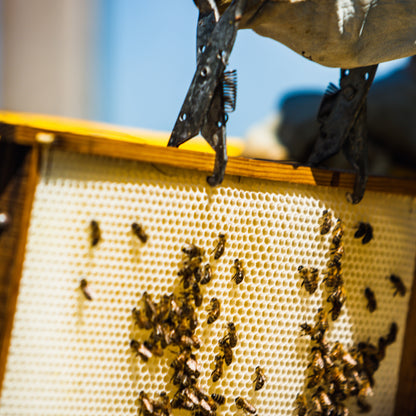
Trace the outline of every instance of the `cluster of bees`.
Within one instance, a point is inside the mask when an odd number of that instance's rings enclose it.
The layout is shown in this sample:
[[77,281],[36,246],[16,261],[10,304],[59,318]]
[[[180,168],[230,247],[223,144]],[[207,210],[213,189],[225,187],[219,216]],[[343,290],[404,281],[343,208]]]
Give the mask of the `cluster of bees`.
[[377,346],[369,342],[360,342],[348,351],[339,341],[331,344],[325,340],[325,334],[329,327],[327,314],[321,307],[318,311],[317,322],[310,334],[312,342],[310,363],[308,367],[310,372],[307,385],[308,392],[297,395],[296,403],[298,416],[346,416],[350,414],[345,402],[349,397],[356,397],[358,407],[362,413],[368,412],[372,409],[366,398],[373,396],[374,374],[379,367],[380,362],[384,359],[387,347],[395,342],[398,330],[397,324],[393,322],[387,335],[379,338]]
[[[145,291],[142,296],[142,309],[133,308],[132,314],[135,325],[140,329],[151,331],[145,341],[130,340],[130,347],[142,361],[146,362],[154,356],[161,357],[168,346],[177,350],[170,366],[173,371],[171,383],[178,388],[171,400],[166,392],[160,392],[158,399],[152,399],[142,390],[139,395],[139,415],[150,416],[170,416],[173,409],[183,409],[191,412],[193,416],[215,416],[218,407],[226,402],[225,396],[218,393],[207,394],[200,386],[198,380],[201,374],[201,368],[195,353],[201,347],[201,341],[194,333],[199,324],[196,311],[202,305],[204,300],[201,286],[208,284],[213,277],[210,262],[204,262],[204,251],[192,243],[182,248],[183,258],[178,274],[182,290],[177,294],[163,295],[158,303]],[[324,339],[329,326],[328,315],[335,321],[339,317],[346,298],[342,268],[344,252],[343,240],[345,225],[339,218],[334,224],[331,212],[325,209],[320,220],[320,234],[325,235],[331,231],[330,256],[323,281],[328,292],[327,301],[332,308],[318,308],[316,322],[313,326],[307,323],[301,325],[301,331],[312,339],[307,392],[298,395],[296,399],[297,416],[349,416],[349,411],[345,404],[347,398],[355,396],[360,412],[368,412],[372,408],[366,399],[373,394],[374,374],[385,355],[387,347],[395,342],[398,330],[397,324],[393,322],[387,335],[379,338],[377,346],[369,342],[360,342],[348,351],[340,342],[331,344]],[[220,353],[215,355],[215,367],[211,374],[212,382],[216,383],[223,375],[224,365],[231,366],[233,359],[233,349],[237,346],[238,340],[235,324],[228,321],[226,333],[218,342]],[[318,268],[299,266],[298,271],[307,292],[312,295],[318,288],[319,272]],[[373,238],[373,227],[368,223],[359,222],[354,237],[361,240],[362,244],[368,244]],[[214,297],[209,302],[206,325],[211,325],[219,318],[221,311],[220,301]],[[90,243],[93,248],[101,241],[101,231],[97,221],[90,221]],[[232,279],[238,286],[244,279],[245,273],[241,260],[235,258],[233,266],[234,272]],[[256,408],[247,400],[240,396],[235,398],[236,407],[248,414],[257,414]],[[407,289],[399,276],[393,274],[388,277],[394,288],[394,294],[405,295]],[[225,234],[219,234],[217,244],[213,251],[213,260],[218,260],[224,253],[226,242]],[[367,286],[364,291],[368,309],[371,313],[376,310],[377,304],[374,292]],[[254,390],[259,390],[264,386],[266,378],[261,367],[255,367]],[[144,244],[149,238],[141,226],[134,222],[131,226],[132,233]],[[87,300],[92,300],[85,277],[79,287]]]
[[[152,331],[145,341],[130,340],[130,346],[139,358],[145,362],[154,356],[161,357],[168,346],[170,352],[175,351],[175,356],[169,365],[173,372],[171,381],[177,390],[171,400],[166,392],[161,392],[158,398],[152,399],[142,390],[139,395],[139,414],[146,416],[168,416],[172,414],[172,409],[180,409],[190,411],[193,416],[215,416],[218,408],[226,402],[225,396],[218,393],[208,394],[200,385],[198,381],[201,374],[201,367],[196,355],[202,341],[194,334],[198,324],[196,309],[203,304],[203,294],[201,288],[212,280],[211,264],[203,262],[204,251],[192,243],[182,248],[183,258],[178,275],[180,279],[180,290],[178,294],[163,295],[159,302],[155,302],[146,291],[142,296],[142,309],[133,308],[132,313],[134,322],[140,329]],[[238,342],[236,327],[233,322],[228,322],[226,333],[218,342],[220,351],[215,357],[215,370],[211,373],[212,383],[217,382],[223,375],[224,362],[228,367],[233,362],[233,350]],[[206,324],[210,325],[219,318],[221,310],[219,299],[215,298],[210,299]],[[256,408],[247,400],[240,396],[235,398],[236,407],[249,414],[257,414]],[[238,285],[242,282],[245,275],[241,260],[235,259],[233,267],[235,271],[231,279]],[[217,260],[224,254],[226,241],[225,234],[220,234],[212,256]],[[262,388],[266,379],[262,369],[258,366],[255,370],[254,389],[258,390]]]
[[[333,307],[328,311],[324,308],[318,308],[316,324],[312,325],[305,323],[300,326],[304,335],[310,336],[312,344],[311,349],[308,381],[306,385],[307,391],[298,395],[296,399],[297,416],[346,416],[350,414],[345,402],[348,397],[356,397],[357,404],[361,412],[368,412],[372,409],[366,398],[373,396],[374,374],[385,355],[387,347],[395,342],[398,330],[397,323],[391,323],[387,336],[379,338],[377,346],[369,342],[360,342],[348,351],[339,341],[331,344],[324,339],[329,326],[328,314],[334,322],[339,316],[346,297],[341,261],[344,255],[343,238],[345,226],[339,218],[333,227],[332,214],[325,209],[320,220],[320,235],[326,235],[332,230],[330,249],[330,257],[324,279],[326,289],[330,292],[327,301]],[[311,295],[317,290],[319,271],[315,268],[306,268],[301,265],[298,269],[300,275],[303,280],[302,285]],[[355,239],[362,238],[362,244],[367,244],[373,239],[373,229],[370,224],[360,222],[354,235]],[[391,274],[390,279],[395,288],[394,296],[398,293],[404,297],[406,289],[401,279],[397,276]],[[374,293],[370,288],[366,288],[364,293],[368,301],[367,307],[372,313],[376,308],[376,302]]]
[[[333,305],[330,311],[333,320],[338,319],[342,307],[346,300],[346,294],[342,272],[342,268],[341,261],[344,255],[343,239],[345,226],[342,221],[338,219],[333,229],[330,247],[330,259],[328,263],[326,274],[324,281],[326,288],[330,291],[327,301]],[[313,294],[317,290],[318,286],[319,269],[312,267],[306,268],[300,265],[298,270],[302,279],[302,286],[304,286],[308,293]],[[321,220],[321,235],[328,234],[332,226],[332,216],[328,211],[324,211]]]

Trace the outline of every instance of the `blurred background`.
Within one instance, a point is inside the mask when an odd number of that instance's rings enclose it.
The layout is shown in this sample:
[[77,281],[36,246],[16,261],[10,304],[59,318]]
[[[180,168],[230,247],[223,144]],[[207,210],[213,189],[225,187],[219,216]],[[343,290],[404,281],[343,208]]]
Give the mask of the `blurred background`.
[[[66,116],[169,132],[173,127],[195,70],[195,54],[197,10],[192,0],[0,0],[1,37],[0,48],[0,105],[3,110],[32,112]],[[307,116],[316,114],[316,107],[329,82],[338,84],[339,70],[320,66],[296,54],[281,44],[260,36],[249,30],[240,30],[238,34],[228,69],[238,69],[237,109],[230,117],[227,126],[227,135],[241,137],[246,141],[266,128],[276,133],[276,123],[280,123],[279,115],[289,99],[305,93],[307,98],[314,97],[308,106]],[[396,69],[407,65],[403,60],[381,64],[376,78],[381,79]],[[276,154],[270,153],[269,158],[289,158],[287,149],[280,154],[278,148]],[[295,104],[295,113],[305,104],[304,100]]]

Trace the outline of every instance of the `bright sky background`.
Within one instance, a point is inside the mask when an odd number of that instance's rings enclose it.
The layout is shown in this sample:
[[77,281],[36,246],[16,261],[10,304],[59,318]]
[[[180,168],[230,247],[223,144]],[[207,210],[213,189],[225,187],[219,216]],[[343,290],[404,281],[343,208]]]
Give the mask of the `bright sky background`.
[[[197,10],[192,0],[102,0],[102,8],[99,59],[101,63],[101,76],[96,87],[100,101],[94,118],[112,123],[168,131],[172,129],[195,71],[195,54]],[[294,90],[310,89],[324,91],[330,81],[338,85],[339,70],[325,67],[307,60],[275,41],[260,36],[249,30],[240,30],[227,69],[238,69],[237,110],[230,115],[226,134],[233,136],[242,136],[252,124],[257,123],[276,110],[278,104],[285,94]],[[399,60],[379,67],[378,76],[399,65]]]

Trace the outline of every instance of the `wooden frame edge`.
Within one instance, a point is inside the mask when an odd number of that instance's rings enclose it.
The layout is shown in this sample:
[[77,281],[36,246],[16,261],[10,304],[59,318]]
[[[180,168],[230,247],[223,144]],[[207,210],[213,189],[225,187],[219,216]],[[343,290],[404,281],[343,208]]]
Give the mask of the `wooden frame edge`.
[[7,361],[9,347],[13,326],[21,275],[23,267],[27,237],[29,227],[31,211],[39,175],[39,159],[40,155],[39,146],[33,146],[28,157],[28,164],[27,181],[22,213],[19,226],[19,236],[20,240],[18,244],[12,270],[7,300],[7,309],[4,336],[1,340],[0,361],[0,393],[2,390]]
[[[58,150],[128,159],[144,162],[155,163],[207,172],[211,172],[214,165],[214,155],[207,153],[126,141],[105,135],[102,131],[91,130],[90,134],[76,134],[68,132],[49,130],[44,130],[26,126],[15,126],[14,141],[19,144],[33,146],[38,144],[37,138],[39,133],[49,133],[54,136],[54,141],[49,145]],[[241,157],[230,157],[226,169],[226,175],[246,177],[275,181],[321,186],[338,187],[352,190],[355,178],[353,173],[317,168],[312,168],[294,163],[260,160]],[[407,179],[370,176],[366,188],[371,191],[407,195],[416,195],[416,181]]]
[[414,416],[416,413],[416,362],[416,311],[416,268],[415,268],[411,294],[410,296],[408,312],[406,322],[406,328],[402,328],[405,332],[399,373],[399,381],[396,393],[394,415],[397,416]]

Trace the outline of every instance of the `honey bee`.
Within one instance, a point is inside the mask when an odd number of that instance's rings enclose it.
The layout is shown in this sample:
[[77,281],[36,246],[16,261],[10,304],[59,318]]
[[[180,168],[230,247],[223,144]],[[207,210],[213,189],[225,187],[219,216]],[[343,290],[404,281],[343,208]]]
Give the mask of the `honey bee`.
[[90,224],[91,236],[91,247],[94,247],[100,242],[101,238],[101,233],[99,225],[97,221],[95,220],[91,220]]
[[225,402],[225,397],[224,395],[213,393],[215,394],[211,394],[212,399],[217,403],[220,405],[223,405]]
[[147,395],[144,391],[141,391],[139,395],[139,404],[140,408],[139,412],[139,416],[142,414],[145,416],[149,415],[153,415],[154,411],[154,406],[153,402]]
[[183,310],[178,302],[178,300],[174,294],[169,295],[169,311],[168,320],[176,319],[175,318],[175,317],[179,318],[179,317],[183,316]]
[[[369,383],[372,387],[374,384],[374,380],[373,376],[375,372],[379,367],[380,362],[380,358],[385,351],[379,351],[378,347],[372,344],[368,343],[358,343],[358,349],[361,354],[361,357],[357,357],[357,360],[362,366]],[[360,387],[363,385],[361,383]]]
[[139,238],[142,243],[146,243],[148,239],[148,235],[145,233],[143,229],[138,223],[134,222],[131,226],[133,233]]
[[254,379],[255,387],[255,391],[257,391],[261,389],[264,385],[266,380],[266,377],[263,370],[262,370],[260,366],[257,366],[255,369],[255,381]]
[[329,372],[331,368],[335,365],[334,362],[334,361],[331,356],[327,354],[323,354],[323,358],[325,370],[326,373],[323,375],[326,376],[328,379]]
[[369,342],[359,342],[357,346],[360,353],[361,353],[368,356],[375,355],[377,354],[377,347],[373,344],[368,341]]
[[202,271],[200,267],[196,267],[194,271],[193,272],[193,276],[196,282],[199,283],[200,283],[202,276]]
[[200,401],[199,399],[193,390],[194,389],[186,388],[183,391],[183,393],[187,399],[191,402],[196,406],[198,406],[200,405]]
[[317,399],[323,412],[323,414],[330,414],[333,408],[333,404],[329,397],[324,390],[322,386],[320,386],[312,396],[312,399]]
[[198,363],[194,357],[189,357],[186,361],[184,366],[184,370],[187,375],[197,378],[200,376],[200,367]]
[[342,271],[340,265],[332,261],[330,261],[327,269],[326,276],[323,280],[324,283],[325,281],[325,286],[329,289],[336,288],[342,285],[343,285]]
[[386,351],[386,347],[389,345],[386,338],[384,337],[380,337],[378,341],[378,349],[376,357],[377,360],[380,361],[384,359],[385,357]]
[[176,329],[171,329],[171,328],[167,326],[163,326],[162,329],[162,336],[160,340],[161,346],[162,348],[166,348],[167,346],[172,344],[175,343],[175,342],[177,338]]
[[154,414],[157,415],[170,416],[171,414],[171,408],[170,401],[169,397],[166,392],[162,392],[159,394],[160,398],[158,401],[154,401],[153,403],[154,409]]
[[338,416],[350,416],[350,413],[348,408],[343,403],[337,402],[335,405],[335,414]]
[[147,362],[149,358],[151,358],[153,354],[152,353],[143,343],[140,343],[134,339],[132,339],[130,343],[130,347],[136,352],[136,356],[140,356],[143,361]]
[[336,390],[341,392],[344,394],[348,393],[347,392],[347,379],[342,370],[337,366],[333,365],[329,370],[329,377],[331,381],[335,384],[336,388]]
[[203,257],[201,256],[196,256],[194,257],[186,257],[183,262],[184,267],[191,272],[193,272],[198,268],[200,267],[203,260]]
[[305,394],[299,393],[296,398],[295,402],[297,414],[297,416],[305,416],[309,413],[308,410],[308,405],[307,400]]
[[369,380],[364,380],[361,385],[358,395],[359,398],[365,398],[373,395],[373,390],[371,386],[371,384]]
[[192,286],[192,290],[195,306],[198,307],[202,305],[203,300],[203,296],[198,283],[196,282],[194,282]]
[[204,399],[201,399],[199,405],[199,413],[201,413],[201,416],[215,416],[216,414],[216,412],[215,411],[217,406],[213,400],[209,400],[209,402]]
[[360,409],[360,413],[367,413],[371,411],[372,407],[364,398],[360,397],[358,397],[357,400],[357,404]]
[[201,279],[201,273],[200,266],[202,261],[202,257],[196,256],[197,257],[187,258],[183,263],[182,268],[178,271],[178,275],[181,276],[181,282],[183,285],[184,289],[188,289],[194,281],[199,282]]
[[377,306],[377,304],[374,292],[369,288],[367,287],[364,292],[365,296],[366,297],[368,302],[367,307],[367,308],[370,312],[374,312],[376,310]]
[[390,325],[390,329],[386,339],[387,346],[395,342],[396,340],[398,329],[398,327],[396,323],[394,322]]
[[323,308],[319,308],[318,311],[318,321],[316,325],[313,329],[314,333],[311,338],[314,340],[319,341],[323,340],[325,333],[327,330],[329,325],[328,322],[327,313]]
[[[185,373],[183,369],[178,369],[180,370],[175,370],[175,371],[171,379],[171,381],[175,386],[180,385],[182,389],[183,388],[188,386],[191,385],[193,380],[187,375]],[[172,405],[172,401],[171,404],[173,408],[174,406]]]
[[85,298],[90,301],[93,299],[88,289],[88,283],[86,279],[84,278],[80,280],[80,288]]
[[319,416],[324,414],[320,403],[318,398],[316,397],[312,397],[309,404],[308,409],[308,414]]
[[182,252],[191,259],[196,258],[202,258],[204,254],[204,251],[193,243],[186,243],[188,244],[187,246],[182,248]]
[[308,385],[308,388],[314,387],[319,381],[323,376],[325,372],[325,366],[322,354],[323,353],[317,347],[313,352],[313,354],[311,362],[308,367],[311,367],[312,373],[311,380]]
[[210,282],[212,277],[211,267],[209,263],[208,263],[204,265],[204,269],[202,277],[199,284],[204,285]]
[[198,319],[194,310],[192,308],[192,313],[188,314],[189,329],[192,331],[194,331],[198,325]]
[[179,344],[181,347],[190,348],[194,348],[199,349],[201,345],[201,342],[198,336],[196,335],[189,336],[185,335],[182,335],[180,339]]
[[155,343],[161,341],[164,337],[164,333],[167,329],[168,328],[158,323],[155,323],[153,327],[153,330],[151,334],[149,339],[150,339]]
[[349,395],[351,396],[358,395],[359,388],[362,383],[362,380],[360,375],[356,369],[350,369],[344,368],[347,378]]
[[218,299],[214,297],[210,301],[210,305],[207,322],[209,325],[216,321],[218,318],[220,314],[220,303]]
[[224,339],[223,339],[219,341],[220,347],[223,353],[223,357],[225,362],[227,366],[231,365],[233,358],[233,353],[232,348],[229,343],[228,341],[224,341]]
[[245,275],[241,260],[237,259],[235,259],[233,268],[235,269],[235,274],[233,275],[232,280],[234,280],[237,285],[241,283],[243,280]]
[[324,373],[320,374],[316,373],[314,373],[309,376],[309,380],[307,386],[308,389],[311,389],[317,386],[321,381]]
[[237,408],[241,409],[246,413],[252,414],[256,414],[257,412],[256,408],[249,402],[245,399],[240,397],[236,397],[238,398],[235,398],[235,401]]
[[327,312],[322,309],[324,308],[318,308],[318,320],[317,324],[313,327],[306,323],[301,324],[301,331],[306,335],[311,336],[311,339],[322,344],[325,333],[328,328],[328,323]]
[[320,350],[325,362],[325,357],[329,356],[331,347],[328,342],[323,339],[321,339],[318,344],[311,349],[312,352],[318,349]]
[[[172,408],[175,409],[181,408],[182,406],[183,398],[183,394],[182,394],[179,389],[172,399],[170,403]],[[174,383],[174,385],[180,384],[178,383]]]
[[[217,404],[213,398],[206,393],[202,388],[194,386],[195,392],[201,402],[201,407],[206,408],[208,407],[204,404],[204,402],[210,406],[211,410],[211,411],[215,412],[217,409]],[[221,395],[216,395],[219,396]]]
[[304,266],[300,266],[299,265],[298,270],[303,280],[301,286],[304,286],[308,293],[313,294],[316,290],[318,286],[318,273],[319,273],[318,269],[312,267],[308,268],[302,267]]
[[346,294],[345,289],[342,285],[341,287],[337,288],[326,300],[332,304],[332,308],[330,311],[333,322],[334,321],[339,317],[341,310],[342,307],[346,300]]
[[170,296],[165,294],[159,302],[159,303],[154,306],[156,306],[156,310],[155,321],[160,323],[161,322],[165,322],[167,319],[169,315],[170,311]]
[[225,234],[219,234],[218,236],[219,240],[213,252],[214,252],[214,259],[217,260],[223,255],[225,249],[225,245],[226,241]]
[[392,274],[391,274],[389,278],[389,279],[393,285],[395,290],[393,296],[397,296],[395,295],[398,294],[403,297],[406,293],[406,288],[402,280],[399,276]]
[[332,248],[330,250],[332,257],[332,261],[337,267],[341,267],[341,261],[345,253],[343,245],[340,244],[339,246]]
[[155,326],[154,326],[150,336],[149,339],[152,343],[156,343],[162,340],[164,335],[164,329],[162,325],[160,324],[155,324]]
[[330,230],[332,226],[333,222],[332,219],[332,215],[330,211],[326,210],[325,209],[322,213],[322,217],[319,219],[319,223],[321,228],[320,230],[320,234],[323,235],[327,234]]
[[176,370],[182,369],[184,367],[185,363],[188,359],[188,358],[192,358],[193,354],[188,350],[184,350],[174,359],[170,365],[170,366]]
[[228,340],[231,347],[234,348],[237,344],[238,340],[236,332],[236,328],[234,324],[235,323],[230,322],[227,324],[228,330]]
[[359,222],[355,227],[357,230],[354,235],[354,239],[355,237],[357,239],[362,237],[366,234],[367,228],[367,224],[363,222]]
[[337,248],[340,246],[344,233],[344,228],[345,228],[344,224],[341,219],[338,219],[334,227],[332,234],[331,249],[335,250]]
[[373,227],[368,223],[360,222],[356,225],[357,230],[354,235],[354,238],[358,239],[362,237],[362,244],[366,244],[370,242],[373,238]]
[[191,285],[194,279],[194,274],[192,270],[191,269],[184,266],[184,267],[179,270],[178,272],[178,276],[181,276],[181,282],[185,290],[189,288]]
[[314,332],[313,328],[308,324],[306,323],[304,323],[300,325],[301,327],[301,331],[304,332],[304,335],[313,336]]
[[152,322],[146,318],[141,310],[138,310],[135,308],[132,309],[133,319],[134,321],[137,326],[141,329],[147,329],[147,330],[152,328]]
[[157,315],[157,309],[156,305],[152,300],[151,296],[145,291],[142,296],[142,298],[144,302],[145,308],[145,312],[146,316],[149,320],[153,322],[155,319]]
[[237,345],[238,339],[236,332],[236,328],[234,324],[235,323],[230,322],[228,324],[227,322],[227,327],[228,331],[226,336],[220,340],[220,346],[224,343],[228,342],[231,348],[233,348]]
[[179,408],[191,411],[195,410],[196,406],[184,393],[183,390],[178,390],[176,394],[174,396],[170,403],[172,408]]
[[191,292],[182,292],[180,299],[181,299],[182,303],[181,302],[182,313],[180,317],[182,318],[184,317],[188,317],[195,313],[193,305],[191,303],[191,299],[193,296]]
[[387,342],[386,338],[382,337],[380,337],[378,341],[378,347],[377,356],[376,356],[379,361],[383,360],[385,357],[386,352]]
[[213,372],[211,373],[212,379],[213,382],[219,381],[217,380],[222,377],[223,373],[223,367],[224,357],[220,355],[216,355],[215,358],[215,368]]
[[144,341],[143,343],[144,347],[151,351],[153,355],[160,357],[164,356],[164,352],[161,346],[160,346],[156,343],[152,343],[149,341]]
[[371,411],[371,406],[365,399],[368,397],[373,395],[373,390],[371,386],[371,384],[369,380],[363,380],[361,384],[358,394],[357,400],[357,404],[360,409],[360,413],[367,413]]
[[337,320],[341,312],[342,305],[339,301],[335,299],[332,304],[332,308],[330,311],[332,320],[334,321]]
[[341,360],[344,365],[346,369],[351,369],[357,366],[357,362],[352,356],[349,352],[346,351],[340,342],[336,342],[333,346],[331,351],[331,355],[337,360]]

